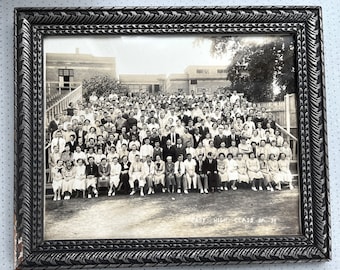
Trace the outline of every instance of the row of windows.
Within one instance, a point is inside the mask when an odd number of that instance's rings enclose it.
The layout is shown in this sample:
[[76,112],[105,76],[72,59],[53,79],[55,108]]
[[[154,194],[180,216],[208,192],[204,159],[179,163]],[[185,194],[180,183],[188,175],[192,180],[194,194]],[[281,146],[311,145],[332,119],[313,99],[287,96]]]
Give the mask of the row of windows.
[[[61,76],[74,76],[74,70],[72,69],[58,69],[58,75]],[[207,69],[198,69],[195,71],[199,74],[209,74],[209,70]],[[227,69],[217,69],[217,73],[227,73]],[[196,83],[191,83],[193,84],[197,84],[197,80],[193,80],[191,81],[196,81]]]
[[72,69],[58,69],[58,75],[61,76],[74,76],[74,70]]
[[[209,69],[197,69],[196,72],[198,74],[209,74]],[[217,69],[217,73],[227,73],[227,69]]]

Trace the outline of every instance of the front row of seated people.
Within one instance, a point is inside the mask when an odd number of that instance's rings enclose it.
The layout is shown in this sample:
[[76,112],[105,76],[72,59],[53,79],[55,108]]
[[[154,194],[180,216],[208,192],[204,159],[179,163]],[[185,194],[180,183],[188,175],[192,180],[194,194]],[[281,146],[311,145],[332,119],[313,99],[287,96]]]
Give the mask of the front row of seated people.
[[94,156],[89,156],[86,163],[82,158],[76,159],[75,164],[70,160],[64,161],[60,159],[52,170],[52,186],[54,194],[53,200],[70,199],[73,193],[76,198],[80,196],[89,198],[98,197],[100,189],[107,188],[107,196],[115,196],[117,191],[123,188],[132,195],[139,191],[141,197],[146,191],[149,196],[157,192],[182,193],[197,192],[201,194],[206,194],[210,192],[219,192],[230,189],[235,190],[242,185],[248,185],[253,191],[270,190],[268,191],[281,190],[282,183],[287,183],[290,189],[293,189],[292,181],[293,177],[290,171],[290,162],[285,153],[280,153],[278,157],[271,153],[267,160],[264,154],[260,154],[257,158],[253,152],[246,154],[239,153],[234,157],[232,153],[225,154],[221,153],[215,158],[210,151],[205,159],[201,153],[195,160],[189,152],[183,161],[183,155],[179,155],[177,161],[173,161],[171,156],[166,156],[166,161],[162,160],[160,155],[156,155],[155,161],[148,155],[143,162],[139,154],[135,154],[135,160],[131,163],[127,156],[123,156],[120,163],[115,155],[110,163],[104,156],[97,166]]

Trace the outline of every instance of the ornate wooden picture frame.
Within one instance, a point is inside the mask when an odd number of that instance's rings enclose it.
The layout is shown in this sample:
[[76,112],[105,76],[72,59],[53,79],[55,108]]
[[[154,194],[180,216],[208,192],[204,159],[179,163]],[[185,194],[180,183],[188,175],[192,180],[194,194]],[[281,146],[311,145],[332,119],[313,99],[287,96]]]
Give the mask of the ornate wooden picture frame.
[[[15,180],[15,249],[17,269],[65,269],[142,266],[202,265],[266,262],[284,262],[323,261],[331,259],[329,193],[326,117],[324,68],[321,8],[317,7],[127,7],[123,8],[17,8],[15,26],[15,88],[16,100],[15,107],[16,145]],[[94,38],[100,36],[175,36],[220,36],[238,36],[255,34],[264,36],[279,35],[290,35],[294,40],[294,68],[296,92],[297,140],[296,148],[298,154],[297,163],[298,177],[297,184],[300,234],[276,235],[235,236],[215,235],[207,237],[137,238],[111,238],[99,239],[87,238],[50,240],[45,238],[46,194],[46,163],[45,146],[46,96],[44,39],[48,37],[66,37],[84,36]]]

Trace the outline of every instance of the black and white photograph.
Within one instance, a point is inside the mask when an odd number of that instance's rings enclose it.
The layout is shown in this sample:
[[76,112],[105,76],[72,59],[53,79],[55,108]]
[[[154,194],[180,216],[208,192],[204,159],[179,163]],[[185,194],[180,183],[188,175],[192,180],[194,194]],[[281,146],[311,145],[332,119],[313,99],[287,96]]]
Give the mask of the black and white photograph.
[[187,238],[208,237],[286,236],[301,235],[299,151],[297,103],[296,45],[294,36],[289,34],[201,35],[139,35],[45,37],[43,44],[44,57],[45,119],[45,187],[44,240],[95,239]]

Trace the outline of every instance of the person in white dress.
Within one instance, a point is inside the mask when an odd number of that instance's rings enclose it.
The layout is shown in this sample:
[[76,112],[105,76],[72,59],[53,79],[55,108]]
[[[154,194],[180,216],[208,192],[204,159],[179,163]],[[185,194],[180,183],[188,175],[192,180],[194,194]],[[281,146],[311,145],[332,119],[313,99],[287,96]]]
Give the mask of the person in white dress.
[[73,184],[75,175],[75,169],[72,161],[68,160],[69,161],[66,161],[63,175],[64,177],[62,185],[62,191],[64,195],[64,200],[69,200],[71,197],[73,188]]
[[228,186],[229,180],[227,170],[228,172],[228,165],[225,159],[225,155],[224,153],[220,153],[217,159],[217,167],[218,175],[220,179],[221,186],[221,190],[228,190]]
[[289,145],[288,141],[283,141],[283,144],[281,148],[280,146],[280,153],[284,153],[286,155],[286,159],[290,161],[291,161],[292,157],[292,150]]
[[159,184],[162,188],[162,192],[164,193],[166,191],[165,186],[165,162],[162,160],[160,155],[158,153],[155,157],[154,166],[155,170],[154,179],[154,185],[157,187]]
[[61,159],[57,160],[57,161],[55,166],[51,168],[52,187],[53,189],[54,195],[53,199],[54,201],[59,200],[61,200],[61,195],[63,179],[64,178],[63,174],[64,166],[63,167],[64,163]]
[[147,156],[148,156],[152,157],[153,155],[153,147],[154,146],[150,145],[150,140],[149,138],[145,138],[144,140],[144,144],[140,147],[140,156],[142,160],[145,160]]
[[260,167],[261,171],[264,177],[264,185],[268,191],[274,191],[272,184],[272,179],[271,175],[269,171],[268,160],[267,162],[266,157],[264,153],[262,153],[259,155],[259,159]]
[[229,182],[231,183],[231,188],[232,190],[236,190],[237,188],[236,183],[237,183],[239,178],[238,173],[238,165],[234,158],[232,157],[234,157],[232,153],[229,153],[227,156],[227,170]]
[[111,164],[113,163],[113,159],[116,158],[117,158],[118,161],[119,159],[119,155],[116,150],[116,147],[113,145],[109,148],[110,150],[107,155],[107,159],[110,164]]
[[268,166],[272,181],[276,184],[275,189],[280,190],[281,190],[281,185],[283,178],[282,180],[282,175],[280,172],[278,163],[277,159],[274,154],[270,154],[272,155],[269,155]]
[[260,167],[259,160],[255,158],[255,154],[253,152],[249,154],[249,159],[246,161],[248,172],[249,177],[252,182],[252,190],[257,191],[256,183],[258,180],[258,188],[259,190],[263,190],[263,175],[260,169]]
[[97,151],[97,154],[94,155],[95,161],[95,162],[98,166],[100,165],[103,158],[107,159],[106,158],[106,155],[104,154],[102,149],[100,147]]
[[192,158],[192,154],[190,153],[187,154],[187,158],[184,162],[185,170],[186,182],[187,180],[187,186],[188,190],[192,189],[197,189],[197,175],[195,171],[196,167],[196,160]]
[[84,161],[85,161],[87,157],[86,156],[85,152],[82,151],[80,146],[78,145],[76,146],[76,150],[73,154],[73,159],[77,164],[78,162],[78,160],[81,159]]
[[289,189],[294,189],[294,187],[292,183],[292,179],[293,179],[289,166],[290,168],[290,162],[287,158],[286,160],[286,155],[283,153],[281,153],[279,157],[278,164],[279,169],[282,176],[283,183],[284,182],[289,184]]
[[146,159],[143,163],[142,169],[143,177],[145,180],[148,186],[148,195],[153,194],[155,193],[154,182],[155,168],[154,163],[152,160],[152,156],[147,154]]
[[248,175],[246,161],[243,157],[243,154],[238,152],[236,162],[237,162],[238,170],[237,170],[238,172],[239,182],[243,182],[244,183],[249,184],[250,180]]
[[120,177],[122,168],[121,164],[118,163],[118,158],[119,157],[115,156],[112,158],[112,162],[109,164],[111,165],[110,168],[111,169],[110,174],[109,187],[108,196],[115,196],[116,194],[116,189],[118,186],[120,181]]
[[76,192],[76,198],[78,198],[80,194],[81,191],[84,199],[85,198],[86,180],[86,172],[85,174],[86,167],[84,163],[84,159],[78,158],[76,161],[77,166],[75,168],[75,174],[73,186],[73,190],[77,191]]

